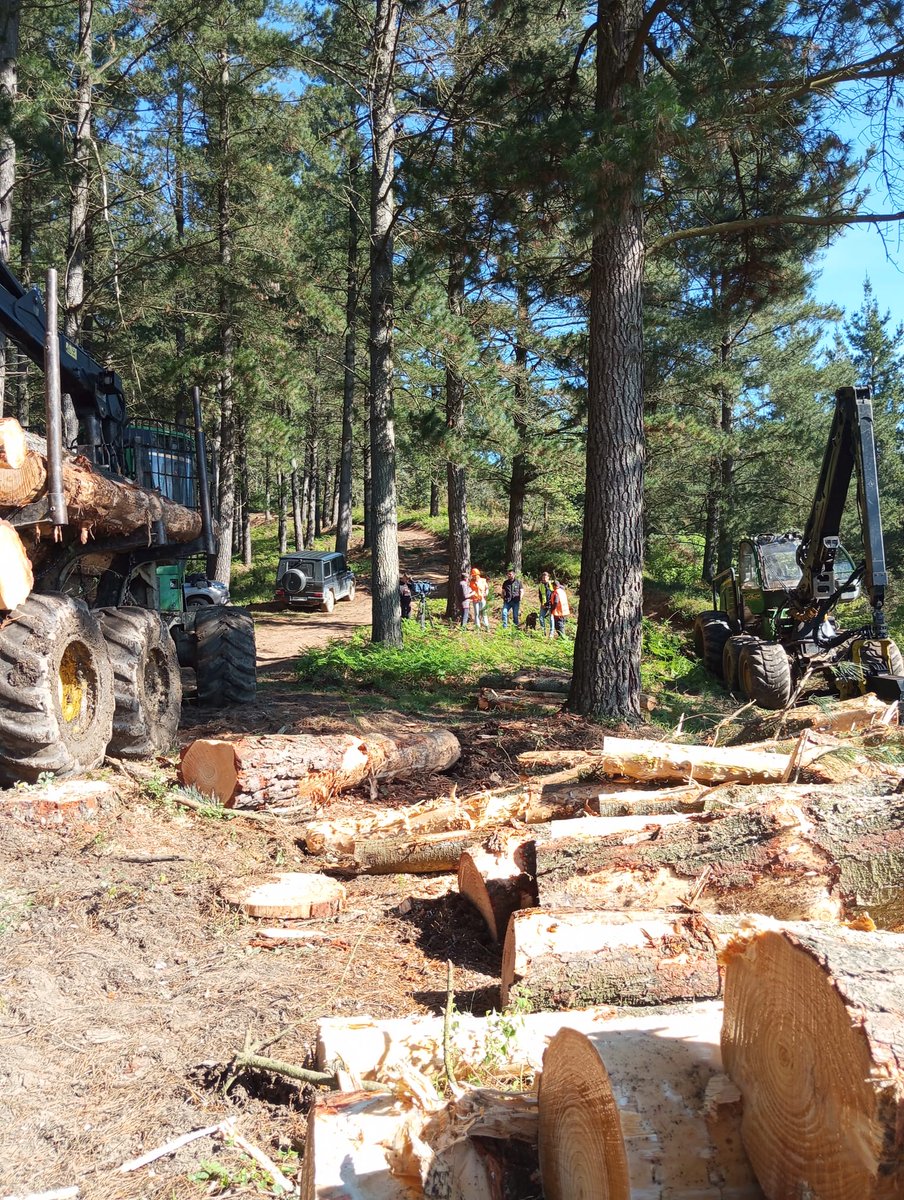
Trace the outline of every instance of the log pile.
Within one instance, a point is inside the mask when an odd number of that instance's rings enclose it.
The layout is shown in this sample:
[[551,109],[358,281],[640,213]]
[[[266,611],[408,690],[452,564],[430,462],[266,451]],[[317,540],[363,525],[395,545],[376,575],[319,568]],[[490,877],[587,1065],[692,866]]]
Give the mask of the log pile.
[[[599,752],[536,752],[522,761],[568,767],[549,783],[530,781],[459,800],[454,794],[391,812],[309,823],[303,836],[309,848],[356,871],[457,871],[459,891],[482,916],[489,938],[501,945],[501,1017],[452,1016],[451,983],[447,1016],[381,1020],[353,1016],[319,1022],[316,1068],[337,1090],[317,1099],[310,1113],[302,1195],[322,1200],[334,1194],[403,1200],[432,1196],[497,1200],[529,1193],[529,1172],[539,1169],[546,1200],[586,1195],[731,1200],[891,1200],[904,1195],[900,1131],[904,1126],[904,1024],[898,992],[904,972],[904,934],[843,927],[840,920],[904,930],[904,797],[895,790],[901,771],[879,770],[853,784],[825,783],[819,763],[847,733],[889,722],[889,708],[866,699],[814,713],[824,725],[814,744],[803,727],[794,746],[695,747],[607,737]],[[574,781],[587,771],[629,784],[587,788]],[[358,781],[379,769],[355,764]],[[522,1090],[538,1079],[536,1101]],[[790,782],[805,767],[807,783]]]

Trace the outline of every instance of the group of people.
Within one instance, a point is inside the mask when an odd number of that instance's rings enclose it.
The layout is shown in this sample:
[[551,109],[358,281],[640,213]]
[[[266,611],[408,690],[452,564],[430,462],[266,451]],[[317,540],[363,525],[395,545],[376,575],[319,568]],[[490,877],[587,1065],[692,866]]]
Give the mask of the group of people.
[[[539,611],[532,623],[528,618],[526,625],[534,629],[538,620],[544,637],[566,637],[566,619],[571,614],[566,590],[562,584],[544,571],[538,587]],[[477,567],[473,567],[468,571],[463,571],[459,584],[459,597],[461,609],[461,628],[466,628],[471,621],[478,632],[483,628],[489,631],[488,606],[489,583]],[[521,628],[520,615],[523,586],[514,569],[510,568],[502,585],[502,627],[508,628],[510,617],[516,631]]]

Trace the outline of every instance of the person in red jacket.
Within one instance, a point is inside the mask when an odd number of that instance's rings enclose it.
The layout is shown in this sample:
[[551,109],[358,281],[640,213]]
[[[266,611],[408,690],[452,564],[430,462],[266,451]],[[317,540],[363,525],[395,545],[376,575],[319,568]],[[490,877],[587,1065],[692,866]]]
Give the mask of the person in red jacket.
[[552,592],[550,604],[550,614],[552,625],[550,637],[565,637],[566,620],[570,613],[570,609],[567,594],[564,586],[555,578],[552,582]]

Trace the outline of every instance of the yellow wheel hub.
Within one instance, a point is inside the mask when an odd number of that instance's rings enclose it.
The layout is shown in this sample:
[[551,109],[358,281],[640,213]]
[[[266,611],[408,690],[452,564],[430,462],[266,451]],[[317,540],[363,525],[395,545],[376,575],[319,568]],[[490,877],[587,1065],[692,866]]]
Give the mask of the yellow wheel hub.
[[83,710],[87,690],[87,677],[86,666],[78,643],[71,643],[66,649],[61,660],[58,673],[58,681],[60,705],[63,719],[66,723],[71,724],[79,720]]

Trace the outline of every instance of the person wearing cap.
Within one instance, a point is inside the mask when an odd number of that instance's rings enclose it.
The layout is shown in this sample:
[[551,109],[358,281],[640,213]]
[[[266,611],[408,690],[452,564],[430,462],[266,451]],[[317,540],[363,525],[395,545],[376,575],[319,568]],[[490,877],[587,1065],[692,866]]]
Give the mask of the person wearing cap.
[[503,599],[502,612],[502,625],[503,629],[507,628],[509,613],[512,617],[515,629],[519,629],[519,620],[522,585],[513,568],[509,568],[506,577],[502,585],[502,595]]
[[478,568],[472,567],[470,575],[470,580],[473,612],[475,626],[479,632],[482,623],[489,633],[489,622],[487,612],[487,605],[489,586],[487,581]]

